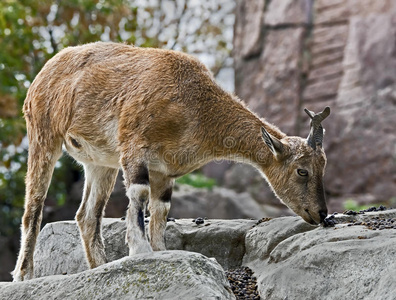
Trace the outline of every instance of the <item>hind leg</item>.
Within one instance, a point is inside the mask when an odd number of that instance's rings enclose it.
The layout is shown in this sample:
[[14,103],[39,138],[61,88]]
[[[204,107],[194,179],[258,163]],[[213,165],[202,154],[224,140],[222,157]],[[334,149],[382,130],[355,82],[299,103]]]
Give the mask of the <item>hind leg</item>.
[[88,164],[84,164],[85,177],[84,190],[82,202],[76,215],[76,219],[78,224],[88,263],[90,268],[94,268],[107,262],[106,259],[105,250],[101,230],[101,224],[106,204],[114,187],[115,181],[118,173],[118,169],[116,169]]
[[150,172],[150,181],[151,191],[149,204],[150,218],[149,229],[150,241],[153,251],[161,251],[166,250],[165,244],[165,240],[164,235],[167,223],[167,217],[170,209],[171,203],[171,199],[172,191],[174,180],[167,177],[162,174],[155,172]]
[[144,220],[144,210],[150,194],[150,184],[148,167],[142,158],[144,155],[143,151],[139,153],[138,149],[134,149],[134,151],[125,151],[123,156],[121,158],[121,163],[124,175],[126,189],[129,200],[129,205],[126,218],[127,226],[126,239],[129,249],[129,255],[133,255],[138,253],[151,252],[152,250],[146,236]]
[[42,212],[44,203],[52,176],[56,161],[60,158],[62,152],[61,148],[62,140],[53,141],[49,144],[42,140],[39,141],[30,139],[28,161],[28,168],[26,178],[25,210],[22,218],[21,235],[21,246],[17,262],[13,275],[14,281],[21,281],[25,279],[31,279],[33,275],[33,256],[37,238],[39,232],[42,219]]

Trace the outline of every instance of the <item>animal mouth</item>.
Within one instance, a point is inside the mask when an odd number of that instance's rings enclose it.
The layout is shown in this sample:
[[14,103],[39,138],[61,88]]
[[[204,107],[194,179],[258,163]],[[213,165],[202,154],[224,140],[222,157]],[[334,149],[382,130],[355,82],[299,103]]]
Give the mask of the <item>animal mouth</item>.
[[315,225],[319,225],[319,222],[315,221],[315,220],[310,213],[308,209],[305,209],[305,211],[307,214],[308,218],[306,220],[304,217],[305,221],[306,221],[310,224]]

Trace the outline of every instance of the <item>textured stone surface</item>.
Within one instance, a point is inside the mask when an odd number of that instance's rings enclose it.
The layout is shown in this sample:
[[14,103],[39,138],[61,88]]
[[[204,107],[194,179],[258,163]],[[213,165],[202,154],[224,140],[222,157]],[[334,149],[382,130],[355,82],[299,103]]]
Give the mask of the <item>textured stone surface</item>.
[[197,225],[188,219],[186,220],[176,220],[176,222],[168,222],[166,233],[166,246],[168,250],[177,249],[181,249],[189,251],[198,252],[208,257],[213,257],[222,265],[224,269],[236,268],[241,266],[242,260],[245,253],[245,235],[257,221],[255,220],[205,220],[204,224]]
[[265,24],[273,26],[281,25],[296,24],[309,24],[311,21],[311,0],[285,0],[279,1],[269,1],[269,4],[265,14]]
[[224,185],[228,188],[234,190],[239,193],[246,192],[250,194],[261,206],[264,211],[264,217],[273,217],[295,215],[289,208],[280,202],[269,188],[267,182],[263,177],[256,169],[249,165],[241,164],[237,164],[225,172],[224,177]]
[[[300,299],[303,294],[305,299],[339,299],[343,298],[364,299],[393,299],[396,292],[396,286],[394,280],[396,265],[394,258],[396,254],[396,230],[392,229],[382,230],[370,230],[363,226],[349,226],[341,224],[331,228],[316,227],[305,223],[299,218],[287,217],[274,219],[270,221],[262,223],[249,231],[246,237],[246,255],[243,262],[253,270],[258,278],[259,293],[263,299]],[[382,213],[369,213],[363,219],[368,219]],[[345,220],[353,216],[339,216],[338,220]]]
[[[0,299],[106,299],[110,298],[123,299],[234,299],[222,268],[232,269],[242,264],[253,270],[258,286],[258,290],[262,299],[300,299],[303,294],[305,299],[393,299],[396,292],[394,281],[396,266],[395,258],[396,229],[392,229],[396,223],[396,209],[352,215],[337,214],[332,218],[338,222],[334,227],[311,226],[299,217],[286,217],[269,220],[206,220],[200,226],[188,219],[169,222],[166,233],[167,249],[183,249],[205,254],[176,250],[143,254],[127,257],[127,248],[124,242],[125,222],[115,219],[104,219],[104,235],[108,259],[114,261],[92,270],[87,270],[76,224],[70,221],[49,224],[40,232],[35,259],[36,275],[45,276],[21,283],[0,283]],[[386,222],[389,226],[376,226]]]
[[250,2],[244,1],[237,1],[236,12],[240,17],[235,21],[234,30],[234,40],[235,50],[234,55],[238,57],[248,57],[256,54],[260,51],[261,47],[261,40],[262,36],[261,27],[263,23],[264,14],[265,0],[259,0]]
[[332,25],[335,23],[339,23],[343,22],[347,23],[351,17],[356,16],[360,16],[364,17],[375,14],[379,14],[388,13],[394,9],[394,1],[390,0],[379,0],[375,1],[369,0],[316,0],[314,5],[315,9],[315,24],[320,25]]
[[312,41],[309,48],[307,50],[312,56],[306,84],[304,88],[303,95],[304,102],[310,102],[331,99],[337,95],[339,85],[342,77],[343,69],[342,63],[345,44],[347,39],[348,29],[347,25],[342,24],[340,25],[329,26],[314,28],[312,31]]
[[22,282],[12,283],[0,283],[0,299],[86,299],[235,299],[221,266],[216,262],[200,254],[183,251],[166,251],[146,254],[139,254],[132,257],[127,257],[78,274],[64,276],[60,275],[44,277]]
[[[62,221],[47,224],[41,231],[38,237],[36,249],[34,255],[34,278],[38,277],[61,274],[73,274],[87,270],[88,268],[79,232],[75,221]],[[104,218],[103,221],[103,234],[105,245],[105,249],[108,261],[112,261],[119,259],[128,255],[128,248],[125,242],[125,223],[119,219]]]
[[[389,0],[370,1],[366,0],[333,0],[299,1],[280,0],[271,2],[255,15],[264,14],[264,21],[261,25],[261,39],[255,39],[260,44],[255,47],[261,50],[254,56],[235,55],[236,83],[236,94],[246,101],[251,109],[278,126],[288,134],[306,136],[309,130],[307,117],[301,108],[305,107],[315,111],[321,110],[327,105],[331,107],[333,113],[323,124],[326,130],[324,145],[328,159],[325,183],[330,211],[342,209],[344,199],[352,198],[359,202],[363,199],[372,199],[390,206],[395,205],[396,185],[396,135],[394,129],[396,125],[396,52],[396,2]],[[236,11],[236,23],[248,18],[247,12],[257,6],[258,0],[239,2],[245,9]],[[256,200],[272,202],[274,198],[270,196],[270,189],[264,185],[261,192],[249,191]],[[245,40],[249,40],[249,31],[235,31],[235,41],[239,40],[241,34]],[[240,53],[240,44],[234,43],[234,53]],[[304,12],[308,22],[295,20],[303,20]],[[225,173],[232,174],[234,166]],[[231,186],[227,181],[227,176],[224,184]]]
[[[270,123],[283,124],[283,129],[290,133],[293,133],[298,113],[299,94],[295,92],[299,90],[300,78],[299,62],[304,32],[304,28],[291,28],[283,30],[272,30],[268,31],[265,39],[265,46],[258,59],[253,65],[242,63],[236,65],[236,88],[241,98],[247,100],[251,109],[260,115],[265,116]],[[245,74],[249,73],[253,66],[253,76],[245,78]],[[248,80],[248,88],[244,85]]]
[[188,186],[180,186],[179,190],[175,190],[172,196],[172,203],[169,215],[170,217],[179,218],[189,218],[204,217],[222,219],[231,219],[254,218],[259,219],[267,215],[266,210],[259,205],[248,193],[241,193],[239,194],[232,190],[218,187],[214,187],[210,190],[193,188]]
[[[250,220],[205,220],[204,224],[198,225],[190,219],[169,222],[165,234],[167,250],[184,250],[201,253],[209,257],[214,257],[225,268],[240,266],[245,252],[244,240],[246,232],[258,221]],[[59,274],[74,274],[88,269],[83,248],[76,223],[72,221],[64,221],[47,224],[41,231],[38,238],[34,259],[34,278]],[[113,261],[128,255],[128,248],[125,241],[126,222],[119,219],[104,218],[103,223],[103,234],[107,261]]]
[[[332,139],[336,146],[338,151],[331,152],[327,155],[334,163],[328,166],[330,174],[342,174],[343,177],[328,183],[329,188],[338,193],[365,193],[374,195],[377,199],[385,201],[396,195],[396,135],[394,130],[396,123],[396,39],[395,15],[371,15],[367,17],[355,17],[351,20],[343,64],[344,71],[335,104],[338,110],[335,121],[343,125]],[[342,153],[343,160],[336,159]]]

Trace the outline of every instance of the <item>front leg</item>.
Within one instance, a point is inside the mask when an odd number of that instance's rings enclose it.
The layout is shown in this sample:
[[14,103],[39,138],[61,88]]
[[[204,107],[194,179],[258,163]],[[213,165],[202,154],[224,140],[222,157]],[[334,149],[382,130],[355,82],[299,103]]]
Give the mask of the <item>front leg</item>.
[[151,192],[149,206],[150,216],[149,231],[151,246],[154,251],[161,251],[166,250],[165,241],[164,235],[167,223],[167,217],[170,209],[171,203],[172,187],[173,189],[174,180],[162,174],[155,172],[150,172],[150,184]]
[[152,249],[147,239],[145,231],[144,214],[144,209],[149,196],[150,187],[149,182],[149,175],[147,166],[143,163],[136,164],[130,164],[124,168],[125,186],[126,184],[127,194],[130,202],[128,208],[126,220],[127,222],[126,243],[128,243],[129,249],[129,255],[133,255],[139,253],[152,252]]

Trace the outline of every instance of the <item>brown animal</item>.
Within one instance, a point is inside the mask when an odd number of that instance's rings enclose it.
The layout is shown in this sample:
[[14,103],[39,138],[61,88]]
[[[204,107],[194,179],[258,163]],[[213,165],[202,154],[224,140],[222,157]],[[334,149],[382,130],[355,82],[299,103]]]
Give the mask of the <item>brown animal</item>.
[[[174,180],[214,159],[228,159],[251,164],[261,172],[281,200],[308,223],[317,224],[323,221],[327,214],[322,179],[327,159],[322,148],[323,130],[320,123],[330,112],[329,107],[319,114],[307,111],[311,119],[311,132],[308,139],[287,136],[274,126],[259,118],[246,107],[238,98],[224,91],[215,81],[208,69],[196,59],[191,56],[175,51],[135,47],[122,44],[98,42],[81,46],[66,48],[49,60],[35,79],[28,92],[23,109],[27,124],[29,143],[28,172],[26,178],[26,193],[25,212],[22,219],[22,234],[21,247],[14,274],[15,281],[33,278],[33,254],[42,216],[43,205],[56,161],[61,157],[63,145],[71,156],[83,165],[86,176],[82,202],[76,216],[89,265],[92,269],[106,262],[104,247],[101,232],[101,223],[105,207],[114,185],[119,168],[123,171],[127,193],[130,200],[126,218],[127,226],[126,242],[129,246],[129,254],[161,250],[165,250],[164,235]],[[151,217],[149,225],[150,242],[146,239],[143,210],[148,200]]]

